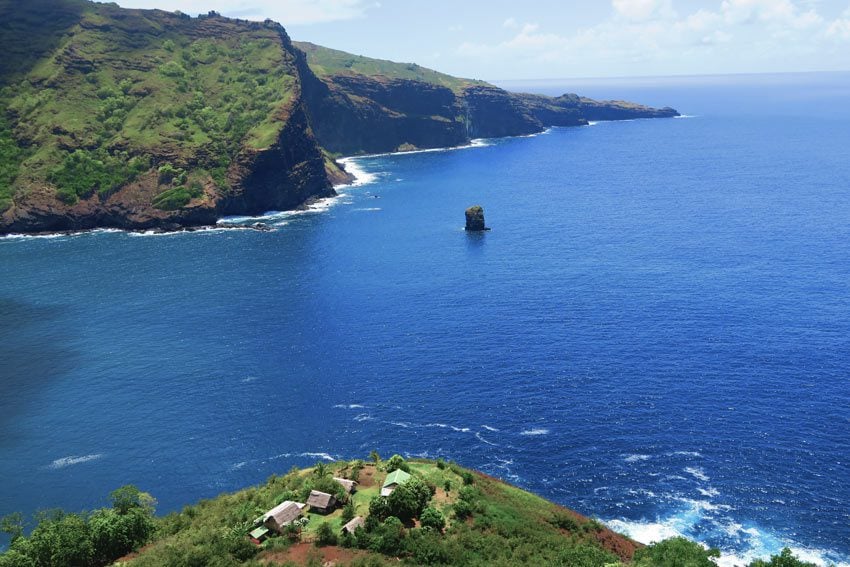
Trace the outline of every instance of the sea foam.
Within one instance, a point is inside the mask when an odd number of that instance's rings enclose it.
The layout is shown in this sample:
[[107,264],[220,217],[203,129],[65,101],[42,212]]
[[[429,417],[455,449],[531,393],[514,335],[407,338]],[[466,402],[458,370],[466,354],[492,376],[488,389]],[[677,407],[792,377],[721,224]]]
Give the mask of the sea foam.
[[76,456],[67,456],[55,460],[47,467],[51,469],[60,469],[75,465],[97,460],[104,456],[101,454],[88,454],[90,455]]

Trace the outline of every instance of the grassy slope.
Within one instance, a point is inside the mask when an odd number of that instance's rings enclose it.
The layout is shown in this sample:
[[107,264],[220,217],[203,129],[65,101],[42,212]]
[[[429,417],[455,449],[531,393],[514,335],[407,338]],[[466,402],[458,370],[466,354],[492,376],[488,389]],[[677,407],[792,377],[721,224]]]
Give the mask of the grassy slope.
[[[275,28],[260,26],[254,28],[217,18],[204,22],[157,11],[122,10],[116,7],[69,0],[36,0],[20,3],[1,0],[0,15],[14,32],[0,35],[3,50],[14,42],[35,46],[15,65],[0,69],[4,87],[0,97],[0,143],[0,212],[14,191],[33,185],[53,184],[67,203],[95,191],[108,192],[145,168],[171,162],[176,166],[217,172],[221,183],[224,169],[242,147],[263,148],[273,143],[286,122],[284,109],[291,98],[296,80]],[[79,167],[67,163],[70,155],[79,149],[95,163],[90,187],[61,186],[66,179],[79,178]],[[12,152],[11,145],[32,149]],[[161,190],[174,189],[167,184]]]
[[486,85],[486,82],[454,77],[420,66],[414,63],[400,63],[386,60],[374,59],[320,46],[307,42],[293,42],[295,46],[307,54],[308,63],[315,74],[320,77],[339,74],[358,74],[372,77],[383,76],[392,79],[402,79],[418,81],[446,87],[458,92],[467,87],[475,85]]
[[[431,461],[412,461],[410,465],[413,473],[438,487],[430,505],[439,509],[449,521],[445,534],[432,536],[431,544],[442,550],[457,565],[602,565],[630,558],[635,548],[635,543],[546,500],[486,476],[473,472],[474,511],[471,520],[454,519],[452,509],[464,484],[462,474],[469,471],[454,466],[441,468]],[[312,470],[294,470],[284,476],[270,478],[266,484],[199,503],[162,519],[159,538],[127,562],[133,566],[204,564],[215,559],[222,565],[251,565],[267,562],[287,564],[304,564],[304,544],[278,537],[268,540],[256,556],[242,545],[252,520],[281,501],[309,487]],[[361,485],[353,497],[358,515],[367,515],[371,498],[377,495],[386,473],[370,464],[360,471]],[[368,551],[356,552],[335,548],[325,548],[317,554],[351,559],[354,565],[382,565],[398,562],[394,558]],[[336,534],[340,532],[342,511],[338,510],[327,516],[308,514],[310,522],[301,535],[302,542],[313,542],[319,525],[328,521]],[[350,474],[349,463],[329,465],[335,476]],[[406,539],[422,536],[415,527],[409,526]],[[418,562],[408,554],[401,554],[410,563]]]

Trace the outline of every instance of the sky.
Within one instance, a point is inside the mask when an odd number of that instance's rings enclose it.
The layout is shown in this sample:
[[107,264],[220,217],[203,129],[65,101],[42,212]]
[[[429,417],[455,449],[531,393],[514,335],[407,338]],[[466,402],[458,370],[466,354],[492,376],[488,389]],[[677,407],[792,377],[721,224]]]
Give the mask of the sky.
[[176,10],[193,15],[214,10],[226,16],[260,20],[270,18],[283,24],[292,38],[371,57],[416,63],[461,77],[490,80],[650,76],[850,70],[850,0],[346,0],[117,0],[124,7]]

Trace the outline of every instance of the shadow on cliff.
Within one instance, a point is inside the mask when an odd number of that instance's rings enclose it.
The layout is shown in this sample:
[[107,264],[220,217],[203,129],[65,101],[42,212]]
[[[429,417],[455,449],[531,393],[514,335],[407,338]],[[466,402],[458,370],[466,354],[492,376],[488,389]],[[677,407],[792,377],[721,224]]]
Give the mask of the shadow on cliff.
[[0,444],[9,444],[16,435],[15,423],[19,416],[23,415],[39,400],[41,392],[52,382],[67,374],[75,365],[78,355],[71,347],[67,334],[56,324],[66,308],[55,306],[42,306],[25,303],[12,299],[0,298],[0,393]]
[[15,0],[0,0],[0,19],[3,23],[0,27],[0,48],[4,56],[0,59],[0,86],[13,77],[26,74],[46,55],[57,48],[66,32],[80,21],[84,8],[84,3],[78,0],[27,0],[23,2]]

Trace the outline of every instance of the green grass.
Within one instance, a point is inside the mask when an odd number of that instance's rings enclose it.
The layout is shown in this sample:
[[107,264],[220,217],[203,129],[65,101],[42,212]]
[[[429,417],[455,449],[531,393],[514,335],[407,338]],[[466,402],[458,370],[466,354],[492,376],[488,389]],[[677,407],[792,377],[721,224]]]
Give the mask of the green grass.
[[457,92],[469,86],[487,84],[482,81],[458,78],[435,71],[418,65],[414,63],[401,63],[385,60],[370,58],[320,46],[307,42],[294,42],[295,46],[306,53],[309,66],[319,77],[338,74],[357,74],[369,76],[382,76],[392,79],[404,79],[424,82],[449,88]]

